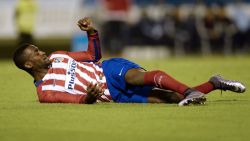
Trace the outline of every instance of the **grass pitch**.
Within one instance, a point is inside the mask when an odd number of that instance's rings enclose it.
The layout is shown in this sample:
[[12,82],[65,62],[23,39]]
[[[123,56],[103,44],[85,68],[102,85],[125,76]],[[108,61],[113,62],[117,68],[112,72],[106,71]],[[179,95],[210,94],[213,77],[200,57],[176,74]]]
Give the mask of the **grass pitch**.
[[[11,61],[0,61],[0,84],[1,88],[0,97],[0,141],[7,141],[12,140],[25,141],[34,140],[38,141],[53,140],[66,141],[70,140],[75,141],[90,140],[111,141],[109,140],[130,141],[167,141],[213,141],[245,141],[249,140],[250,136],[249,132],[250,128],[250,95],[248,89],[244,94],[239,95],[229,92],[223,92],[222,96],[220,91],[215,91],[207,96],[207,104],[203,106],[199,106],[179,107],[175,104],[127,104],[105,103],[90,105],[64,104],[40,104],[37,100],[36,92],[30,76],[16,68]],[[250,89],[250,57],[232,57],[226,58],[218,57],[194,58],[189,58],[169,59],[153,61],[134,61],[140,64],[148,70],[159,69],[163,70],[185,83],[191,86],[207,81],[210,76],[214,74],[222,74],[225,78],[241,80]]]

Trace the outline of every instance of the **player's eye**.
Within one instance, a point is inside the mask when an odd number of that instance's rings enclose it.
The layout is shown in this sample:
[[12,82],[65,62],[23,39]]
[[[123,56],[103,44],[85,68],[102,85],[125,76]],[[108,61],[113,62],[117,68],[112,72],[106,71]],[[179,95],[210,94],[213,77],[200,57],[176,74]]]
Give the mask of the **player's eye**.
[[34,54],[38,55],[39,53],[40,52],[36,49],[34,52]]

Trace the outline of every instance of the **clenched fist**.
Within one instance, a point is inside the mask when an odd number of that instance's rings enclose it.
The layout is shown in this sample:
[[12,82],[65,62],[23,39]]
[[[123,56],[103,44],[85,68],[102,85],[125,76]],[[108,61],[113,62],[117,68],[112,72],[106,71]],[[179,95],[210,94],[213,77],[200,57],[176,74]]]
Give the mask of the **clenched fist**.
[[87,34],[94,34],[95,32],[95,30],[93,26],[90,18],[86,17],[84,18],[79,20],[77,24],[82,31],[85,31],[89,33]]

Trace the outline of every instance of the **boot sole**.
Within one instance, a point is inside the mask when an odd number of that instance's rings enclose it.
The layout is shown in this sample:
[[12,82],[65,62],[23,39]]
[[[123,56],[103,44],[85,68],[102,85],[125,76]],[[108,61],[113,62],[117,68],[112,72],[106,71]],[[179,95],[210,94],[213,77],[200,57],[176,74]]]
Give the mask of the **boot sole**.
[[204,105],[206,101],[206,97],[202,96],[200,97],[193,98],[185,99],[178,103],[180,104],[177,105],[182,106],[197,105]]

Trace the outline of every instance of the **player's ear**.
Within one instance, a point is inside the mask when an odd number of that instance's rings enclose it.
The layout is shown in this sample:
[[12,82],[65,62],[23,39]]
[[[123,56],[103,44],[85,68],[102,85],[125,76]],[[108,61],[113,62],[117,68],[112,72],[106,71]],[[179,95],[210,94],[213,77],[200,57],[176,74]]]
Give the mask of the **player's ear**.
[[24,65],[25,68],[31,69],[33,66],[32,62],[28,61],[26,61]]

